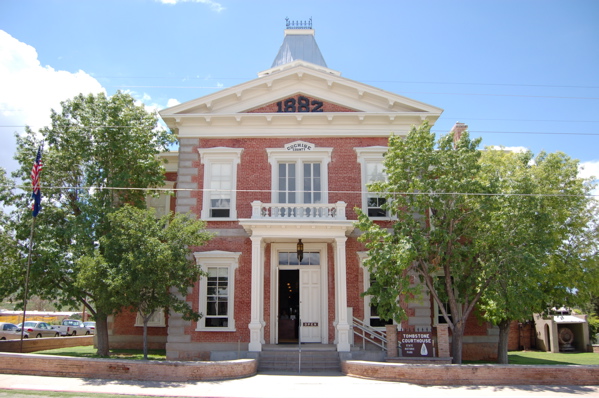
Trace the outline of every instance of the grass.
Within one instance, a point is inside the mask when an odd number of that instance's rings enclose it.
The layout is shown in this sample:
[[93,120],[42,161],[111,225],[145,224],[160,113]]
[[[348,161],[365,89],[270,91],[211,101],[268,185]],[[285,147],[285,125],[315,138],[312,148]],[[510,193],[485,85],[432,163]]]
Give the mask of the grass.
[[555,353],[535,351],[513,351],[508,353],[509,361],[510,364],[521,365],[599,365],[599,353]]
[[[68,347],[35,352],[38,354],[49,355],[68,356],[86,358],[102,358],[96,354],[97,349],[90,345],[89,346]],[[124,359],[143,360],[143,350],[123,349],[114,349],[110,351],[110,358],[119,359]],[[166,360],[166,354],[165,350],[148,350],[148,360]]]
[[[510,365],[599,365],[599,353],[556,353],[537,351],[510,351],[508,354],[508,360]],[[496,364],[496,362],[484,361],[463,361],[464,364]]]

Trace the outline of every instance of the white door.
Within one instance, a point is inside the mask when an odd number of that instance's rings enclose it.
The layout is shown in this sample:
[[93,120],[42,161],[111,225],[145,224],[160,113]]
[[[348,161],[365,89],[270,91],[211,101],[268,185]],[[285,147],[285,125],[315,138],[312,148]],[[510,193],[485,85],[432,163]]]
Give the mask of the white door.
[[321,299],[320,276],[320,268],[313,269],[300,269],[300,334],[302,343],[321,343],[321,329],[323,325],[321,325]]

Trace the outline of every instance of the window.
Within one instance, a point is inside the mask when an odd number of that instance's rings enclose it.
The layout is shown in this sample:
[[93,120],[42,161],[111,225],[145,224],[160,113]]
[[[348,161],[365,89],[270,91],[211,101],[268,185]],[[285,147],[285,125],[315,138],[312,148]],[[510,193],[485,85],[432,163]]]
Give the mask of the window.
[[374,192],[368,192],[367,185],[374,182],[386,180],[386,176],[384,171],[383,162],[384,153],[387,151],[387,147],[377,146],[373,147],[354,148],[358,156],[358,161],[361,165],[362,187],[362,209],[370,218],[389,218],[389,213],[381,207],[386,203],[386,198]]
[[234,292],[235,270],[238,265],[238,259],[241,253],[237,252],[211,251],[209,252],[200,252],[194,253],[197,262],[208,275],[200,279],[200,295],[199,306],[202,317],[198,322],[198,326],[197,330],[208,331],[235,331],[234,310]]
[[239,148],[229,148],[218,147],[214,148],[198,148],[204,167],[204,181],[203,202],[201,214],[202,219],[237,219],[236,204],[236,175],[237,169],[243,149]]
[[[386,199],[376,194],[378,193],[367,192],[366,197],[367,213],[369,217],[387,217],[387,212],[381,207],[386,203]],[[385,181],[385,175],[383,171],[383,167],[382,162],[367,161],[365,166],[366,170],[366,185],[374,182]]]
[[[432,299],[434,306],[434,317],[433,322],[435,326],[439,324],[447,324],[447,322],[436,300]],[[453,321],[453,317],[446,293],[445,297],[440,297],[443,302],[443,306],[450,320]],[[442,287],[445,276],[440,275],[436,277]],[[458,315],[462,312],[458,307]],[[453,283],[453,277],[452,280]]]
[[[394,320],[384,320],[380,318],[378,314],[377,307],[371,303],[371,296],[364,296],[364,322],[370,326],[374,328],[383,328],[389,324],[394,324]],[[360,263],[363,269],[364,275],[364,291],[366,291],[375,280],[374,276],[372,276],[364,266],[364,261],[367,257],[367,252],[358,252]]]
[[328,203],[328,167],[331,157],[332,148],[317,148],[310,143],[310,151],[293,151],[282,148],[267,148],[268,155],[272,168],[272,203],[302,203],[309,204]]
[[[167,214],[172,210],[170,205],[173,191],[165,190],[157,191],[156,196],[146,196],[146,203],[149,208],[154,208],[156,211],[156,216],[161,217]],[[174,182],[166,181],[164,188],[167,189],[172,189],[174,186]]]
[[229,270],[227,266],[215,267],[207,267],[207,274],[206,309],[204,314],[206,327],[228,327],[229,313],[228,307],[229,303]]
[[[166,326],[164,309],[156,310],[148,322],[148,327],[164,327]],[[143,327],[143,319],[140,313],[138,312],[136,317],[135,326],[138,327]]]

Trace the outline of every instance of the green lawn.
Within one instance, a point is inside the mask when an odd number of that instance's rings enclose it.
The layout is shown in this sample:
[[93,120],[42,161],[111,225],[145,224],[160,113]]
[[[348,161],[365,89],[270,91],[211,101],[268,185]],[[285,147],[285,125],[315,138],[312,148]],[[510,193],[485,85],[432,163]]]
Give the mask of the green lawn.
[[[68,356],[88,358],[100,358],[96,353],[97,349],[90,345],[90,346],[69,347],[35,352],[36,354]],[[110,350],[110,358],[127,359],[143,359],[143,350],[127,350],[123,349],[121,350]],[[165,350],[148,350],[148,360],[166,360],[166,355]]]
[[513,351],[508,353],[509,361],[510,364],[539,365],[599,365],[599,353],[555,353],[535,351]]

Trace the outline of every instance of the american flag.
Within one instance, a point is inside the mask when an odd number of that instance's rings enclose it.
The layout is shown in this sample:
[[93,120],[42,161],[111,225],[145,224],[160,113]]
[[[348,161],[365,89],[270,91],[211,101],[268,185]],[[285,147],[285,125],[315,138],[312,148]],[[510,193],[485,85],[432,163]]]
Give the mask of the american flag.
[[33,217],[36,217],[41,209],[41,198],[40,175],[41,171],[43,167],[42,162],[42,145],[38,149],[37,155],[31,171],[32,186],[33,190],[32,197],[34,201],[32,208]]

